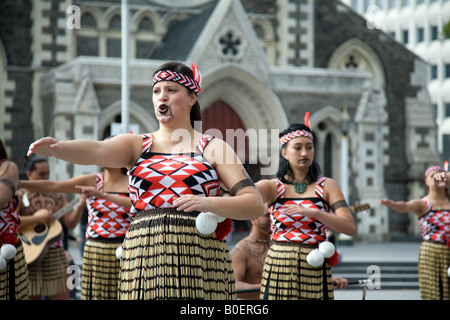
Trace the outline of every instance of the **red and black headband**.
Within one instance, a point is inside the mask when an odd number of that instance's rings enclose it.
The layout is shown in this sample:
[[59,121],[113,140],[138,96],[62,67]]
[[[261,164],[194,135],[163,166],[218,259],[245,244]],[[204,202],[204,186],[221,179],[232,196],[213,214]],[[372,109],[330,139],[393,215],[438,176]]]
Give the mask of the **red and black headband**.
[[189,89],[194,91],[197,96],[202,91],[201,86],[201,74],[196,65],[192,62],[193,78],[180,72],[169,70],[160,70],[155,73],[153,77],[152,86],[161,81],[171,81],[176,82],[188,88]]
[[[314,141],[314,140],[313,136],[311,132],[306,130],[296,130],[288,133],[284,135],[280,138],[280,142],[281,146],[282,146],[292,139],[299,137],[307,137]],[[310,123],[309,119],[310,113],[306,111],[305,115],[304,120],[305,125],[309,128],[310,128]]]

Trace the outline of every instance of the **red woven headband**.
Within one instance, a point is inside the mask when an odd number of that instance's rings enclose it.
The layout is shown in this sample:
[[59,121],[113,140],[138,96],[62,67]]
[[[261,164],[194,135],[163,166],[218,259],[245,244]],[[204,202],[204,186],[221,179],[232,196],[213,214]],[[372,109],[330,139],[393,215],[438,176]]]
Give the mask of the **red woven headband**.
[[[314,141],[313,136],[311,132],[306,130],[296,130],[283,135],[280,139],[280,143],[282,147],[285,144],[289,141],[297,137],[303,137],[301,136],[307,137]],[[306,112],[304,118],[304,122],[307,127],[310,128],[310,122],[309,118],[310,116],[310,112]]]
[[154,86],[157,82],[164,81],[171,81],[176,82],[183,85],[189,89],[194,91],[198,95],[199,92],[202,92],[201,85],[201,74],[198,69],[198,65],[192,64],[194,78],[179,72],[168,70],[161,70],[156,72],[153,77],[152,86]]
[[295,138],[300,137],[307,137],[313,140],[313,137],[311,132],[304,130],[297,130],[288,133],[280,138],[280,142],[281,146],[282,146],[289,141]]

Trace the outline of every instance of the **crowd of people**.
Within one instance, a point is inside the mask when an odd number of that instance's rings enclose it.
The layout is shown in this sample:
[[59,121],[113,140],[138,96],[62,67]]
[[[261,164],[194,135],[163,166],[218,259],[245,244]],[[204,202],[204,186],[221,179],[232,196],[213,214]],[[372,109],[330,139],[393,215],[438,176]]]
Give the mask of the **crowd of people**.
[[[69,299],[66,270],[71,258],[67,254],[67,230],[75,227],[87,210],[81,284],[81,299],[86,300],[199,299],[216,300],[253,299],[292,300],[329,300],[334,298],[334,290],[346,288],[346,279],[332,277],[332,267],[339,261],[338,254],[327,235],[327,229],[352,236],[356,229],[350,209],[338,184],[332,178],[321,176],[315,157],[315,139],[306,114],[303,124],[293,124],[280,133],[280,160],[276,178],[252,181],[235,152],[224,141],[195,130],[194,123],[202,119],[197,95],[201,92],[201,74],[194,64],[191,69],[182,63],[170,62],[159,67],[154,74],[152,95],[154,111],[160,127],[156,132],[141,134],[122,134],[101,141],[85,140],[60,141],[51,137],[39,139],[30,145],[26,173],[28,180],[20,180],[17,165],[8,160],[4,144],[0,144],[0,265],[0,299],[10,300],[33,299]],[[425,172],[425,181],[430,193],[422,199],[407,201],[380,200],[382,204],[400,212],[414,212],[418,217],[424,239],[419,258],[419,279],[422,299],[450,299],[449,277],[442,277],[450,265],[450,203],[448,174],[442,167],[432,166]],[[47,157],[54,157],[78,165],[97,165],[102,169],[100,173],[83,175],[63,181],[50,181]],[[225,239],[231,229],[233,220],[249,221],[252,226],[248,236],[238,243],[231,252]],[[183,140],[173,140],[173,134],[184,132]],[[79,197],[69,203],[66,194],[75,194]]]

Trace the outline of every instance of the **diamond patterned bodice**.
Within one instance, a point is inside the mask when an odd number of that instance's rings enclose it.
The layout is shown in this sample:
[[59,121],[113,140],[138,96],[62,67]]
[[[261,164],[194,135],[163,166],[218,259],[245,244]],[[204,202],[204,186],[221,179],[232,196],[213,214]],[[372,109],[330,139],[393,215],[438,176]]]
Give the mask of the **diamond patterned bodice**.
[[434,210],[431,205],[431,203],[425,200],[429,209],[428,212],[419,218],[419,222],[422,236],[423,239],[445,244],[450,241],[450,210]]
[[[88,219],[88,223],[86,231],[86,238],[119,238],[124,236],[131,222],[131,218],[128,209],[108,200],[92,196],[87,199]],[[103,174],[96,174],[97,190],[103,191]],[[128,193],[112,193],[121,196],[128,197]]]
[[173,201],[180,196],[187,194],[202,196],[218,196],[219,192],[220,182],[216,172],[212,166],[203,156],[203,151],[206,144],[214,137],[208,136],[204,136],[197,146],[194,153],[175,154],[155,153],[150,151],[152,143],[152,134],[144,134],[142,155],[133,168],[129,171],[129,186],[130,198],[132,202],[132,207],[130,211],[132,215],[139,211],[150,210],[156,208],[173,208]]
[[18,206],[18,200],[15,195],[0,211],[0,244],[1,242],[2,234],[11,233],[15,234],[19,226],[20,222],[20,218],[16,210]]
[[327,228],[324,224],[315,218],[303,216],[299,214],[289,215],[283,213],[286,205],[300,205],[307,208],[315,208],[329,213],[329,206],[323,199],[323,189],[326,178],[322,177],[317,180],[315,191],[315,197],[307,198],[285,198],[284,194],[285,190],[284,184],[279,179],[273,179],[277,184],[277,200],[269,206],[269,210],[272,223],[272,228],[273,232],[272,237],[273,241],[295,242],[299,242],[307,244],[316,244],[327,239],[326,232]]

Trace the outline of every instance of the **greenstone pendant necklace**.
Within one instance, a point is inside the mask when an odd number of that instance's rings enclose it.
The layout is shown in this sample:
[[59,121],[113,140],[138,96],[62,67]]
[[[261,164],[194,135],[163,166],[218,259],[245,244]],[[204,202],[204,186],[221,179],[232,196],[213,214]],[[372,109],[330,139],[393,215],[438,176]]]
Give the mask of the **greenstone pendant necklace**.
[[305,192],[307,188],[307,182],[303,180],[301,183],[296,180],[295,179],[294,186],[294,191],[297,193],[301,194]]

